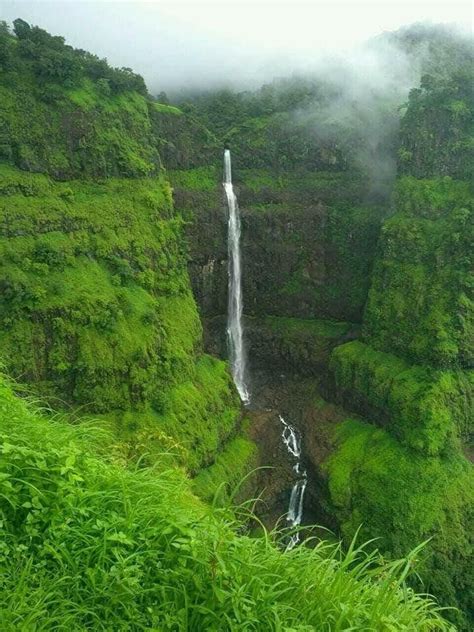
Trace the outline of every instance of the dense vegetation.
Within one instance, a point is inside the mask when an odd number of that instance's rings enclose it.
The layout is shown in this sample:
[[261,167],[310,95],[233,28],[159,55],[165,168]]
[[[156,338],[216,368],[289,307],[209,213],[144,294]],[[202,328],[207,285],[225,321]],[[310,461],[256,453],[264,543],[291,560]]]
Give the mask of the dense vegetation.
[[[472,143],[470,132],[473,104],[466,77],[457,65],[447,77],[424,77],[420,90],[412,90],[401,126],[401,174],[393,199],[394,214],[383,223],[362,330],[363,341],[351,342],[335,349],[331,359],[335,398],[385,430],[377,430],[363,422],[347,422],[335,432],[336,450],[327,462],[331,502],[348,540],[362,521],[364,534],[386,538],[382,550],[398,555],[409,548],[412,539],[432,537],[425,568],[419,573],[429,587],[442,601],[459,604],[462,614],[454,620],[468,630],[473,610],[472,561],[473,470],[465,458],[472,440],[474,405],[472,272],[471,268],[473,200],[472,183],[461,179],[473,167],[465,152]],[[351,488],[350,500],[344,490]]]
[[[468,85],[469,49],[441,32],[409,31],[394,38],[426,74],[400,111],[397,90],[350,104],[341,81],[297,78],[275,82],[254,92],[197,94],[176,106],[150,98],[142,79],[127,68],[118,68],[18,19],[12,31],[0,24],[0,362],[17,383],[0,378],[0,607],[1,629],[246,630],[449,630],[432,602],[413,593],[413,586],[458,609],[442,614],[468,630],[472,590],[472,471],[466,459],[474,414],[471,260],[472,188],[469,182],[472,106]],[[254,493],[246,473],[259,463],[225,362],[204,353],[201,319],[223,316],[227,301],[225,218],[221,209],[220,162],[223,143],[231,143],[243,223],[244,292],[250,343],[264,365],[312,376],[328,397],[351,410],[329,426],[330,455],[306,454],[327,484],[327,495],[317,500],[338,527],[344,545],[320,544],[283,553],[276,535],[248,536],[248,506],[237,520],[230,504]],[[66,413],[60,418],[36,409],[17,396],[27,391]],[[359,528],[364,539],[378,538],[362,550],[353,547]]]
[[120,465],[120,452],[109,449],[114,438],[91,424],[69,425],[57,419],[47,419],[16,398],[7,382],[0,381],[0,455],[2,504],[0,508],[0,614],[3,630],[148,630],[294,630],[351,629],[440,631],[449,629],[429,600],[416,596],[404,583],[415,557],[388,565],[357,547],[343,555],[338,546],[321,543],[315,548],[282,552],[270,537],[250,538],[235,531],[242,528],[229,511],[212,509],[194,498],[184,474],[176,468],[130,469]]
[[10,33],[5,23],[0,23],[0,158],[28,171],[44,172],[60,179],[68,179],[81,175],[107,177],[112,176],[145,176],[156,172],[160,165],[157,142],[152,129],[156,119],[174,113],[174,109],[164,104],[157,104],[147,97],[147,92],[142,78],[126,68],[118,69],[111,68],[106,61],[82,50],[76,50],[65,44],[63,38],[51,35],[37,27],[31,27],[20,19],[14,22],[15,36]]
[[[138,459],[145,449],[150,458],[180,445],[173,458],[193,472],[212,462],[228,437],[238,432],[239,405],[225,364],[202,354],[202,328],[188,279],[182,217],[174,210],[170,186],[159,166],[160,130],[171,117],[180,118],[176,108],[148,100],[142,79],[127,71],[110,69],[105,61],[65,45],[63,40],[18,20],[13,35],[3,25],[0,36],[3,53],[0,77],[0,124],[3,152],[0,167],[0,281],[1,359],[10,375],[34,386],[34,391],[58,406],[101,415]],[[49,63],[57,65],[57,73],[44,74]]]
[[[474,550],[469,527],[472,517],[472,471],[463,454],[469,454],[474,414],[472,269],[472,141],[471,44],[444,29],[416,27],[385,35],[371,44],[374,50],[404,56],[419,76],[409,94],[379,90],[368,81],[360,86],[349,73],[346,79],[360,99],[352,104],[338,78],[278,80],[254,92],[235,93],[228,91],[197,95],[180,105],[213,129],[231,147],[243,221],[244,295],[248,337],[256,364],[322,378],[325,394],[346,407],[348,420],[327,430],[332,436],[332,456],[321,464],[318,449],[308,455],[329,487],[323,504],[348,544],[362,522],[365,537],[381,538],[379,545],[387,556],[405,554],[415,542],[431,538],[420,574],[426,586],[446,604],[458,604],[464,614],[451,616],[464,629],[472,611],[469,561]],[[223,227],[217,226],[212,189],[220,179],[213,166],[198,171],[183,163],[172,179],[179,192],[178,202],[199,225],[190,230],[193,284],[212,333],[215,317],[225,309],[225,279],[220,277],[225,254],[218,246]],[[334,348],[341,341],[326,334],[336,318],[346,337],[360,339]]]

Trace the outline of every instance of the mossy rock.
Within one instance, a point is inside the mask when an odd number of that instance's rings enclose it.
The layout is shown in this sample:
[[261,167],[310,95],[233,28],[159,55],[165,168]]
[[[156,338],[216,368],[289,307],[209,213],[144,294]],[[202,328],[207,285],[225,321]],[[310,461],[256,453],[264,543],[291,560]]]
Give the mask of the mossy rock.
[[333,352],[330,366],[334,376],[335,396],[348,408],[367,416],[376,423],[383,426],[403,444],[424,454],[436,455],[458,445],[460,437],[466,441],[472,433],[472,421],[474,417],[474,373],[470,371],[452,370],[438,370],[422,365],[412,365],[393,355],[380,352],[359,341],[354,341],[338,347]]
[[469,629],[469,614],[472,610],[472,576],[471,567],[473,544],[471,528],[474,508],[474,483],[472,466],[462,457],[455,453],[442,457],[425,456],[402,445],[387,432],[361,420],[348,419],[338,424],[334,432],[335,449],[323,466],[329,478],[330,503],[347,543],[360,528],[362,538],[376,538],[374,543],[383,552],[396,558],[404,555],[414,542],[429,541],[421,555],[419,572],[424,590],[435,595],[446,605],[456,604],[462,611],[449,614],[463,629]]

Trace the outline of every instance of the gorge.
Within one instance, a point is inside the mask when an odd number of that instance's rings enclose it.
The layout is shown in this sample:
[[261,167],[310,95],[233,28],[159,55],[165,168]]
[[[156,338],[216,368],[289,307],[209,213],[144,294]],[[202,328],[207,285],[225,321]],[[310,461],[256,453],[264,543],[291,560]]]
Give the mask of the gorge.
[[368,90],[326,75],[280,79],[252,91],[213,90],[171,99],[150,97],[142,78],[127,68],[115,69],[99,58],[21,20],[0,27],[0,359],[4,372],[0,378],[0,616],[4,630],[298,630],[470,630],[472,623],[472,523],[473,513],[472,422],[474,415],[472,256],[473,238],[471,44],[440,29],[410,29],[384,35],[383,44],[396,45],[419,71],[411,90]]

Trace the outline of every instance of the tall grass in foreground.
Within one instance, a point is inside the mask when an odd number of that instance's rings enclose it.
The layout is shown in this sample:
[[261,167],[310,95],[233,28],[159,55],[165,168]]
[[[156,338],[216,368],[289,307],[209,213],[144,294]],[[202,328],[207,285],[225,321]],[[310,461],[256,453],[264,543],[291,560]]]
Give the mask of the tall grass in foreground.
[[80,630],[231,631],[278,631],[295,632],[353,630],[373,631],[418,630],[450,630],[436,605],[427,597],[414,594],[404,583],[417,552],[404,561],[386,563],[356,545],[344,554],[338,545],[321,543],[313,548],[300,547],[285,553],[276,546],[270,533],[256,539],[237,534],[238,523],[229,511],[206,506],[192,495],[187,477],[178,469],[126,469],[105,458],[103,449],[95,453],[94,445],[104,445],[106,438],[91,426],[73,426],[45,419],[13,395],[8,385],[0,381],[0,629],[28,631]]

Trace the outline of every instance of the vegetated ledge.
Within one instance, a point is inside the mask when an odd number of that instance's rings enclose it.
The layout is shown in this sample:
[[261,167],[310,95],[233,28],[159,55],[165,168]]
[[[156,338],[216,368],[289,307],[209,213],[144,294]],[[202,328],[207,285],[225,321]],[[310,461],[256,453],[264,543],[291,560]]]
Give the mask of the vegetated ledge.
[[443,605],[459,607],[459,611],[448,611],[447,616],[462,630],[472,630],[473,595],[472,556],[473,549],[472,528],[474,501],[474,473],[472,467],[459,452],[452,450],[445,455],[429,456],[400,443],[387,431],[352,416],[328,427],[327,432],[333,437],[331,452],[320,465],[327,481],[328,499],[324,506],[339,524],[339,531],[348,545],[356,532],[360,532],[363,538],[375,538],[374,543],[386,557],[400,557],[410,550],[414,542],[429,541],[420,559],[417,576],[413,585],[436,596]]
[[55,405],[112,420],[120,440],[140,459],[145,450],[149,459],[165,450],[175,452],[175,458],[194,473],[212,462],[228,436],[232,436],[239,416],[239,401],[226,364],[202,353],[202,328],[187,273],[182,217],[173,209],[170,186],[163,174],[154,178],[127,178],[58,182],[42,174],[33,174],[0,164],[0,333],[1,359],[9,374]]
[[330,365],[334,381],[332,391],[333,397],[347,408],[355,411],[384,427],[403,444],[424,454],[437,455],[458,444],[460,438],[467,440],[470,434],[472,421],[474,417],[474,371],[442,370],[420,365],[412,365],[394,355],[374,350],[371,346],[360,341],[353,341],[338,347],[333,351]]
[[229,511],[206,506],[191,493],[189,481],[180,469],[157,465],[153,468],[127,467],[111,446],[114,439],[100,428],[89,423],[72,425],[57,417],[48,419],[14,396],[9,383],[0,378],[0,488],[4,501],[0,508],[2,539],[1,549],[2,587],[0,594],[0,615],[5,632],[31,628],[108,629],[215,630],[270,629],[320,629],[336,623],[344,628],[430,631],[450,629],[432,600],[417,595],[405,586],[405,578],[415,559],[415,552],[408,560],[387,564],[378,557],[352,547],[345,555],[338,546],[321,543],[313,549],[302,547],[290,552],[281,552],[270,537],[253,538],[235,535],[242,528]]
[[251,474],[258,464],[258,449],[256,444],[249,436],[250,419],[244,419],[240,430],[236,436],[228,440],[221,451],[217,453],[213,463],[200,471],[193,481],[193,490],[201,498],[207,501],[212,501],[219,504],[219,506],[246,500],[255,490],[255,477]]

